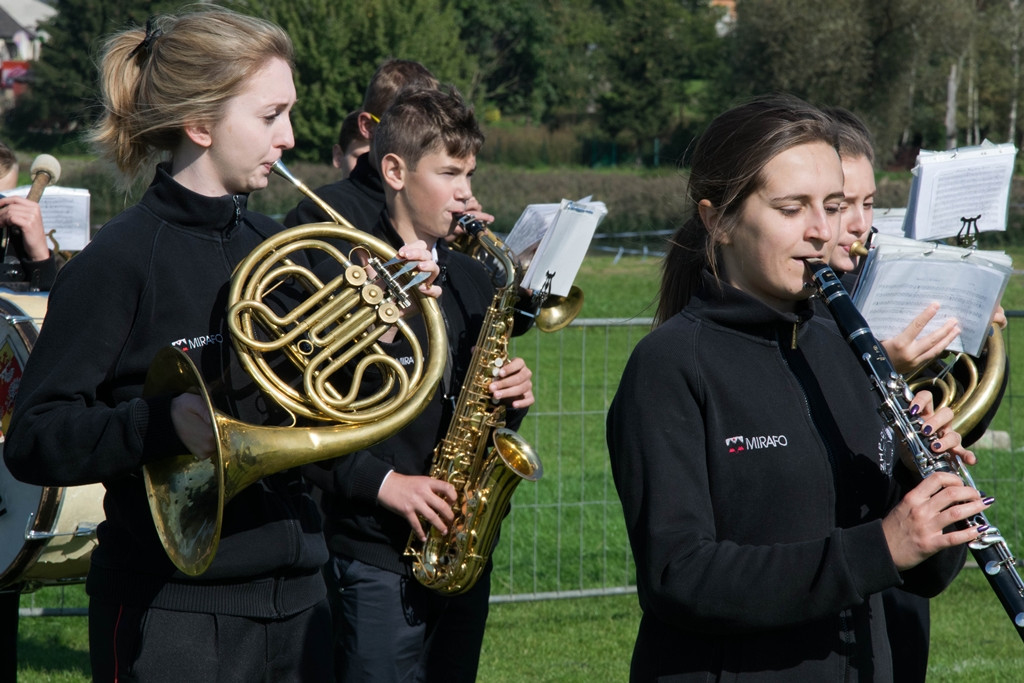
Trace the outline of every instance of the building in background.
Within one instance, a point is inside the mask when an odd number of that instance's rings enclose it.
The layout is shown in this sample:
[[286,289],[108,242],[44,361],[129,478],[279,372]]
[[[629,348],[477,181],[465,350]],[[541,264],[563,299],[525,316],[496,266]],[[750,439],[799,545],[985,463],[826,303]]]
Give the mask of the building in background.
[[31,62],[39,58],[43,42],[47,39],[45,33],[39,30],[39,24],[53,16],[57,11],[47,4],[38,0],[0,0],[0,111],[5,111],[12,107],[29,80]]

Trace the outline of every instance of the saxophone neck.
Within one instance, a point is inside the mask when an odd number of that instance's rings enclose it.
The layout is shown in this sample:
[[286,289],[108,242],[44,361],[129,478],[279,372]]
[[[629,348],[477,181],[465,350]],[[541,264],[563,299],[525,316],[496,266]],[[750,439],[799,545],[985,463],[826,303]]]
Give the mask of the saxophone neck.
[[522,276],[521,270],[514,256],[505,244],[478,219],[470,214],[465,214],[458,219],[458,223],[469,235],[478,240],[479,244],[495,259],[499,262],[503,269],[505,281],[498,289],[504,291],[512,288],[517,289]]

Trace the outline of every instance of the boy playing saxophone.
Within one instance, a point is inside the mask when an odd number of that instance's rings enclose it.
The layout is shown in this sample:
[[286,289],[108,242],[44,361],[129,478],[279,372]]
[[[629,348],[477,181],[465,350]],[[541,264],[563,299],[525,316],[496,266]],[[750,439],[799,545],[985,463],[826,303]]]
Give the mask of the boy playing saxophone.
[[[372,232],[397,247],[419,239],[425,241],[440,265],[441,306],[446,322],[449,347],[448,367],[430,406],[402,432],[377,445],[334,461],[325,494],[326,532],[331,555],[327,573],[335,619],[335,665],[337,681],[433,680],[443,675],[447,681],[475,681],[490,592],[489,568],[469,591],[451,598],[422,587],[412,576],[409,559],[402,556],[411,531],[423,541],[425,523],[443,533],[454,518],[452,507],[459,495],[450,483],[427,476],[436,443],[445,435],[462,382],[471,371],[472,349],[495,291],[489,273],[474,258],[449,250],[444,241],[472,195],[471,182],[483,136],[472,113],[455,90],[420,90],[403,94],[382,117],[373,137],[370,156],[383,178],[387,204]],[[506,361],[489,387],[492,397],[508,407],[508,426],[515,429],[533,400],[531,373],[521,358]],[[395,358],[412,355],[399,349],[388,349]]]

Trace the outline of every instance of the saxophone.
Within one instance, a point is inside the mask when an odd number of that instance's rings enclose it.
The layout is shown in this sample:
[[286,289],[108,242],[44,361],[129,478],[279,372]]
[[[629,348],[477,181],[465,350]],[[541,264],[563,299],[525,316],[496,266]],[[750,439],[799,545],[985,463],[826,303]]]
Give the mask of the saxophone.
[[424,586],[447,595],[455,595],[468,591],[480,577],[494,548],[501,522],[508,511],[512,494],[521,480],[537,481],[542,475],[542,466],[533,448],[514,431],[505,427],[505,407],[492,400],[488,387],[508,357],[507,350],[521,273],[510,250],[479,221],[467,214],[458,221],[504,268],[504,284],[498,288],[484,319],[465,381],[462,386],[448,431],[434,451],[430,477],[450,482],[457,490],[457,500],[453,506],[455,518],[443,534],[431,525],[423,542],[411,533],[404,555],[413,559],[413,575]]
[[[807,259],[807,266],[819,295],[832,314],[842,335],[856,355],[881,400],[880,413],[886,422],[909,449],[923,478],[939,470],[959,475],[966,485],[978,488],[958,456],[946,454],[935,455],[929,446],[935,435],[928,437],[921,434],[921,420],[912,418],[909,411],[912,395],[905,381],[895,370],[865,321],[831,268],[819,259]],[[984,513],[980,513],[955,525],[960,529],[971,527],[978,529],[979,535],[968,547],[996,595],[1019,636],[1024,640],[1024,583],[1016,568],[1018,562],[998,529],[990,523]]]

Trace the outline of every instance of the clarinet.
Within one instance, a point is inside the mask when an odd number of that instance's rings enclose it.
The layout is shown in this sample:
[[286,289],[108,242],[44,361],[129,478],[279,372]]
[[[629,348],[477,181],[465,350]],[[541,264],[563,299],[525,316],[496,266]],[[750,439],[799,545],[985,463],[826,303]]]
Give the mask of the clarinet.
[[[959,457],[951,454],[934,454],[930,447],[936,436],[927,437],[921,433],[923,421],[910,415],[912,394],[903,377],[897,372],[833,270],[821,259],[806,259],[817,292],[833,316],[841,333],[857,357],[883,402],[878,410],[885,421],[901,438],[910,451],[922,477],[941,471],[956,474],[969,486],[977,488]],[[955,524],[958,529],[976,528],[980,534],[968,547],[1014,625],[1019,636],[1024,640],[1024,583],[1016,569],[1016,561],[999,530],[988,521],[982,512]]]

